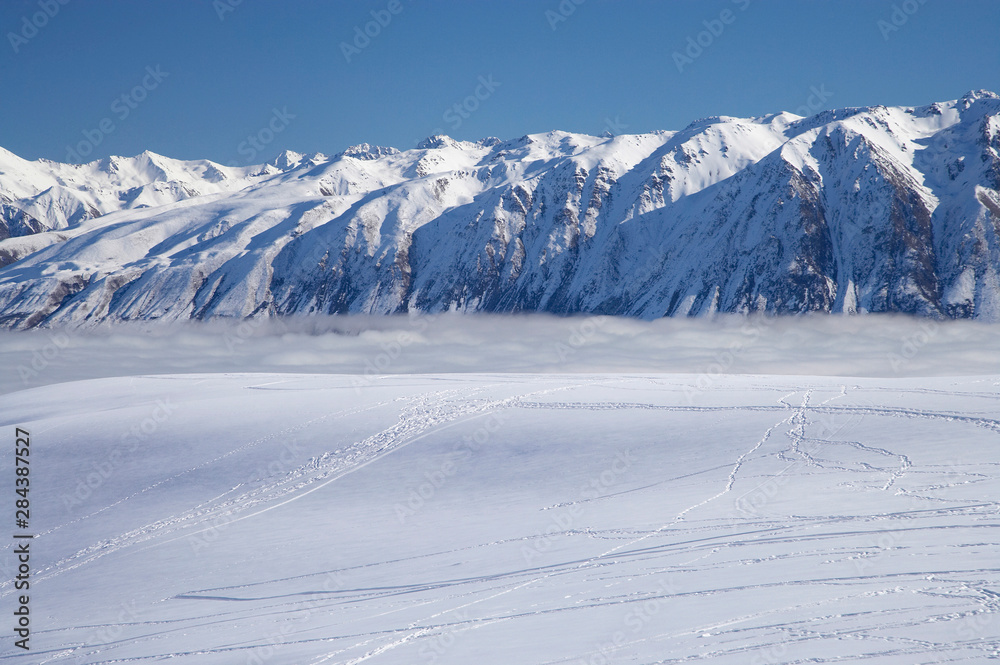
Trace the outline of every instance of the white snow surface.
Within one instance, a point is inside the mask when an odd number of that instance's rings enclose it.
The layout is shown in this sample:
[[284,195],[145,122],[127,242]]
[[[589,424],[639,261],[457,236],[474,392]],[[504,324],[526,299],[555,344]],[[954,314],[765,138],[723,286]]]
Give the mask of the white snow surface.
[[[427,374],[374,376],[233,373],[118,377],[57,384],[6,394],[0,404],[3,432],[31,431],[33,651],[25,653],[4,639],[0,659],[14,663],[148,663],[164,661],[205,664],[508,663],[981,663],[1000,656],[1000,572],[997,568],[1000,445],[1000,377],[878,379],[792,376],[649,374]],[[0,596],[11,607],[11,545],[6,544]],[[3,468],[12,469],[12,446],[3,446]]]

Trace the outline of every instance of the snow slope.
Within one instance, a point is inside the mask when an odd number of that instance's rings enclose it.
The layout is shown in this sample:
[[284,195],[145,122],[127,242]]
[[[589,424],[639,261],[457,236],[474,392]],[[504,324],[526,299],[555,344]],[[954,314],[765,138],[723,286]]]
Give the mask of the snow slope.
[[[4,639],[0,659],[13,663],[334,663],[748,663],[857,662],[876,663],[982,662],[1000,656],[1000,575],[997,564],[1000,381],[995,377],[917,379],[721,376],[695,390],[695,376],[470,374],[380,377],[359,385],[352,377],[234,374],[141,376],[59,384],[6,395],[0,407],[3,430],[24,427],[32,434],[34,651],[26,655]],[[9,580],[0,589],[7,608],[13,592]],[[10,579],[11,545],[5,544],[6,581]],[[3,447],[3,468],[12,466],[10,445]]]
[[730,312],[902,312],[930,316],[1000,320],[1000,96],[975,90],[957,100],[918,107],[865,107],[826,111],[805,119],[785,112],[746,120],[724,116],[698,120],[682,130],[601,138],[559,131],[507,140],[458,141],[438,135],[407,151],[362,144],[332,157],[287,153],[268,166],[237,169],[146,154],[76,166],[26,161],[0,152],[0,191],[5,238],[0,243],[0,324],[15,328],[128,320],[172,320],[327,313],[486,311],[586,312],[651,318]]

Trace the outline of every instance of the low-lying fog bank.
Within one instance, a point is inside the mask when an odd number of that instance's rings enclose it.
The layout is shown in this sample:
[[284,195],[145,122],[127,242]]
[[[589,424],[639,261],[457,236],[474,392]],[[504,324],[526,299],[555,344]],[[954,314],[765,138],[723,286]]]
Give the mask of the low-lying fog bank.
[[343,316],[274,320],[172,324],[140,323],[93,329],[0,331],[1,393],[77,379],[153,373],[248,372],[349,373],[369,375],[405,373],[490,372],[738,373],[898,377],[1000,374],[1000,325],[963,321],[938,321],[886,315],[847,316],[759,317],[718,316],[711,319],[662,319],[651,322],[611,317],[558,317],[547,315],[444,315],[406,317]]

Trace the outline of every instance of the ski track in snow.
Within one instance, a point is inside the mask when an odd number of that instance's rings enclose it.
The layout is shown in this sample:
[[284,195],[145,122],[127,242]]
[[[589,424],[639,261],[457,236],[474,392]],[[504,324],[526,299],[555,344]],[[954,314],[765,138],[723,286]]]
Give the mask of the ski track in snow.
[[[390,458],[439,439],[490,414],[530,418],[575,431],[581,446],[615,433],[592,431],[577,418],[600,413],[632,414],[671,428],[679,440],[697,441],[700,431],[736,421],[746,425],[710,444],[698,461],[661,481],[643,467],[595,497],[570,496],[538,504],[536,522],[493,525],[503,536],[492,540],[454,530],[444,498],[429,500],[425,515],[443,515],[426,552],[399,542],[396,551],[375,550],[366,562],[320,570],[306,561],[288,574],[221,586],[177,581],[178,590],[123,620],[47,625],[39,618],[33,639],[41,646],[29,658],[6,647],[0,658],[14,662],[134,663],[179,658],[189,662],[362,663],[467,662],[470,647],[482,643],[477,662],[510,662],[504,648],[533,635],[544,644],[536,656],[527,643],[520,661],[542,664],[593,662],[678,663],[691,661],[781,663],[874,662],[975,662],[1000,656],[1000,571],[997,566],[999,420],[961,409],[962,397],[996,398],[996,393],[848,386],[830,381],[792,387],[783,378],[726,379],[697,404],[670,403],[677,395],[661,389],[664,379],[483,377],[456,380],[454,388],[436,389],[429,378],[409,396],[371,400],[242,442],[234,440],[208,460],[140,488],[97,510],[39,531],[36,547],[113,514],[137,496],[167,489],[196,470],[221,469],[236,455],[264,449],[288,434],[377,409],[398,408],[396,423],[257,484],[241,483],[206,501],[85,546],[36,570],[37,597],[57,593],[64,578],[82,579],[106,557],[123,562],[162,551],[178,541],[241,522],[257,523],[297,502],[321,503],[325,488],[363,470],[375,477]],[[546,515],[582,510],[582,517],[549,534]],[[359,583],[318,590],[321,579],[339,574]],[[646,401],[617,401],[624,387],[647,392]],[[522,556],[545,532],[557,546]],[[929,427],[937,434],[927,444],[912,437]],[[956,443],[945,452],[932,443],[945,436]],[[671,461],[670,447],[649,449]],[[243,386],[267,391],[276,381]],[[14,594],[8,581],[0,586],[4,598]]]

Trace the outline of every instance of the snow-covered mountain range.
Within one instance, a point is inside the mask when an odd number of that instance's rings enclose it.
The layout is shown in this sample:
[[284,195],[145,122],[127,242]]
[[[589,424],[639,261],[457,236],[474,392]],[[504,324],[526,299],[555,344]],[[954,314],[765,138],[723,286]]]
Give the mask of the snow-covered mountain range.
[[360,144],[332,157],[287,152],[268,165],[232,168],[207,161],[177,161],[149,153],[76,165],[24,160],[0,149],[0,325],[13,328],[126,320],[210,318],[320,313],[471,310],[616,313],[646,318],[726,312],[901,312],[1000,321],[1000,95],[976,90],[958,100],[919,107],[864,107],[826,111],[807,118],[785,113],[746,119],[721,116],[696,121],[683,130],[599,137],[555,131],[507,141],[491,138],[472,143],[437,135],[406,151]]
[[[1000,654],[1000,576],[997,571],[997,514],[1000,498],[996,376],[893,379],[721,375],[688,401],[695,375],[473,374],[386,376],[358,391],[355,377],[333,375],[212,373],[123,376],[23,390],[0,399],[0,422],[7,432],[23,426],[31,444],[31,651],[0,643],[0,660],[9,665],[145,665],[156,661],[205,665],[486,665],[863,663],[867,665],[994,663]],[[4,543],[0,597],[10,613],[19,607],[17,540]],[[0,459],[14,469],[15,446],[4,446]]]

